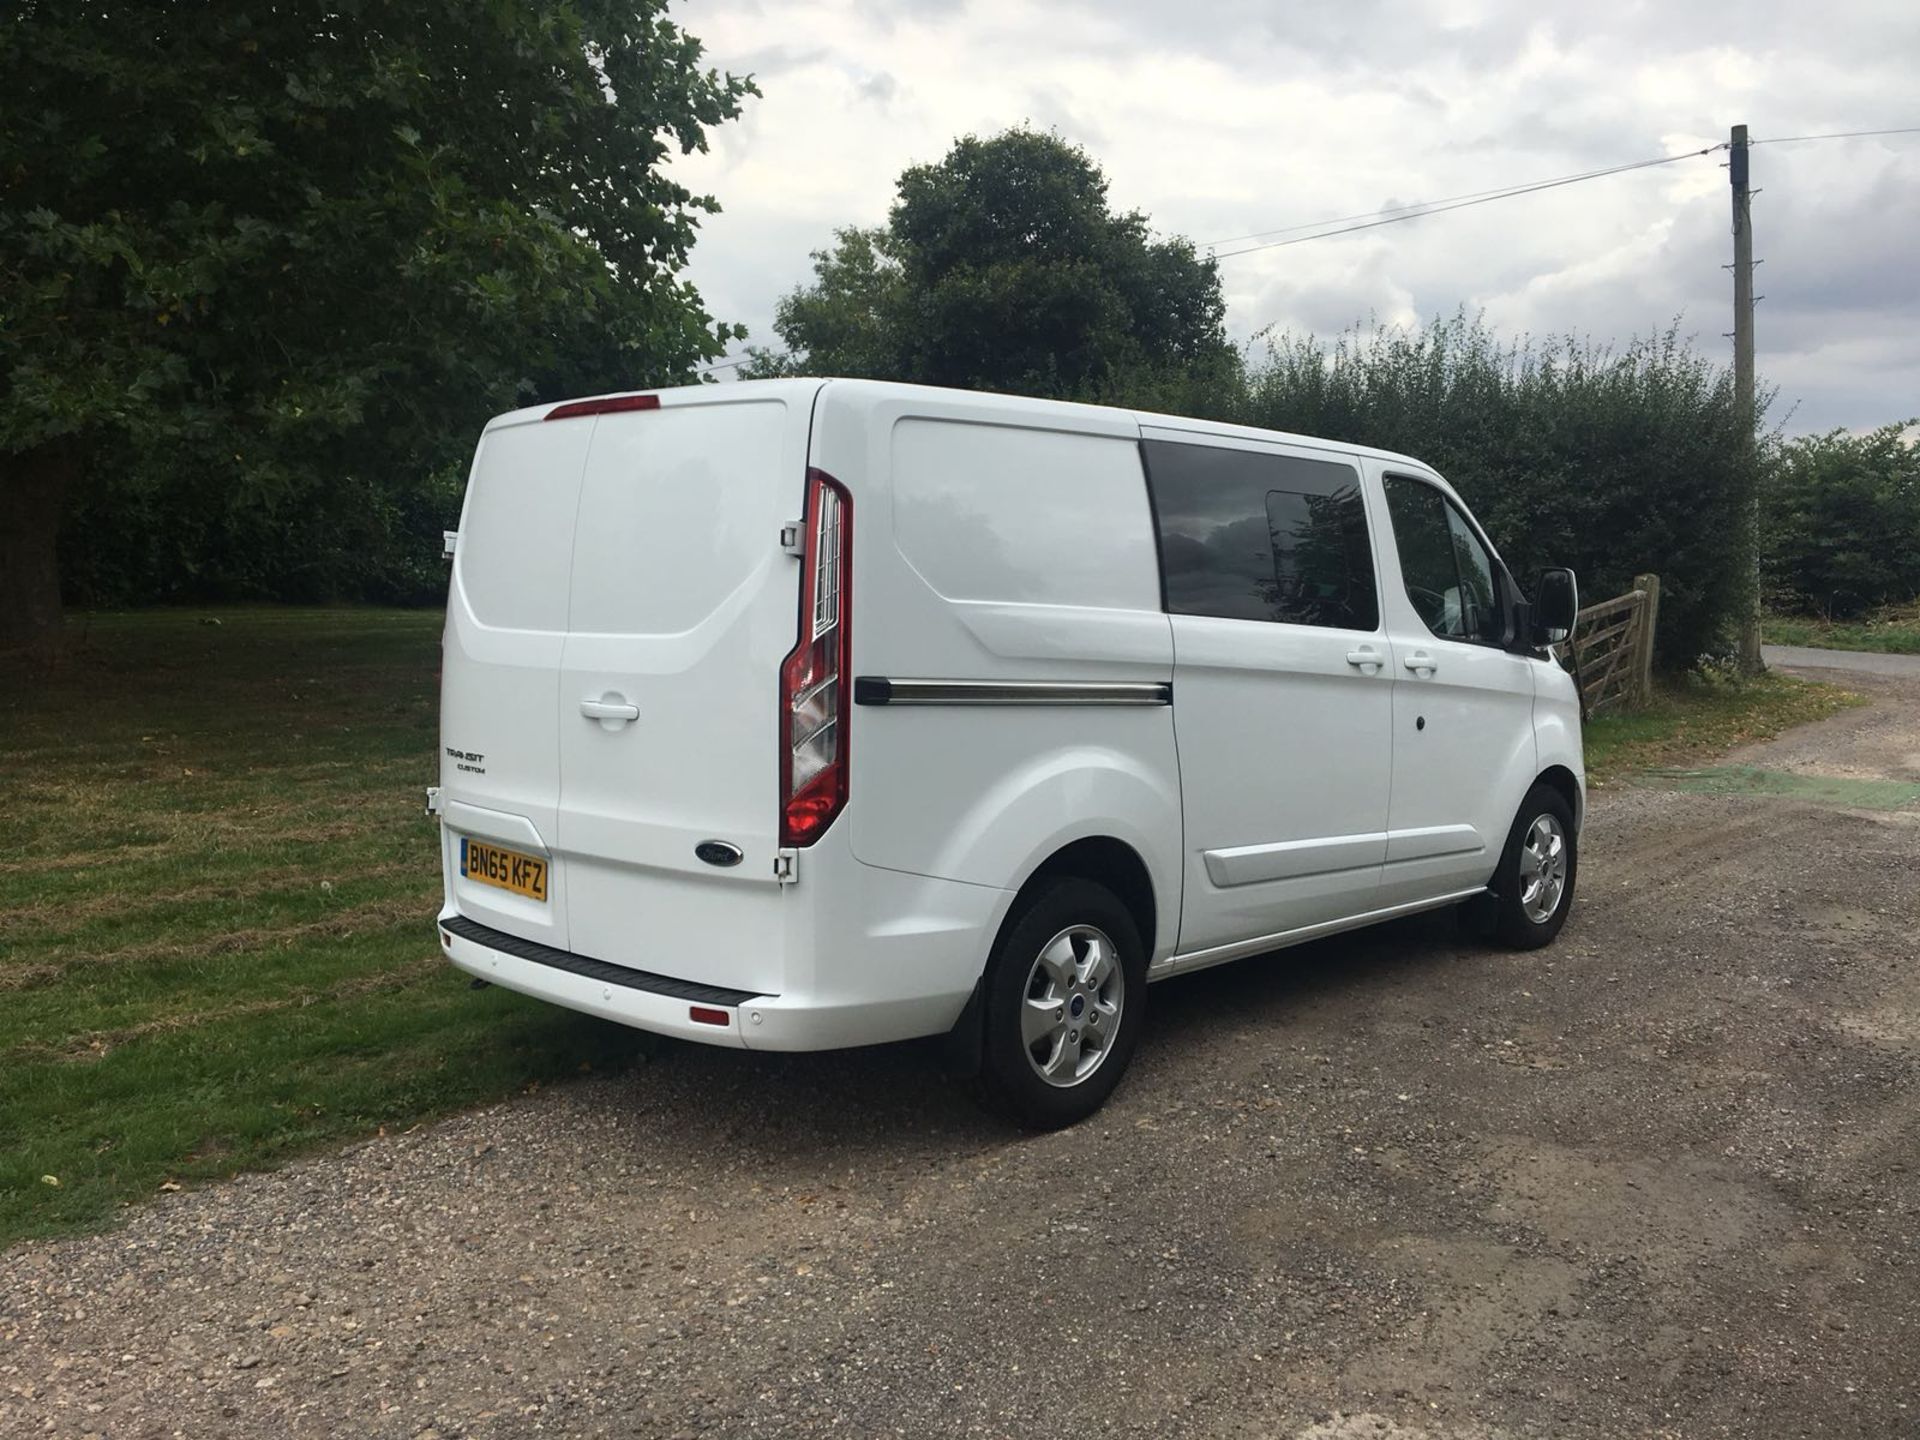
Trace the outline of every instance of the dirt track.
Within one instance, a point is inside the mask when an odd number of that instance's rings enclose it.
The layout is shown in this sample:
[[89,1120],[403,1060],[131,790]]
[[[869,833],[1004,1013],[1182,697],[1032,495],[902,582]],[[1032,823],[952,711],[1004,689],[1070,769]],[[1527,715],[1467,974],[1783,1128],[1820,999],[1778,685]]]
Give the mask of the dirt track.
[[[1554,950],[1522,957],[1467,948],[1442,916],[1232,966],[1155,988],[1153,1023],[1134,1073],[1103,1117],[1060,1136],[1010,1137],[944,1086],[919,1048],[783,1059],[674,1047],[626,1077],[583,1083],[266,1176],[162,1199],[112,1236],[16,1248],[0,1259],[0,1435],[233,1435],[1126,1434],[1471,1440],[1547,1436],[1911,1436],[1920,1422],[1920,811],[1632,788],[1595,797],[1576,916]],[[1920,782],[1920,677],[1848,677],[1877,703],[1734,758],[1776,771]]]

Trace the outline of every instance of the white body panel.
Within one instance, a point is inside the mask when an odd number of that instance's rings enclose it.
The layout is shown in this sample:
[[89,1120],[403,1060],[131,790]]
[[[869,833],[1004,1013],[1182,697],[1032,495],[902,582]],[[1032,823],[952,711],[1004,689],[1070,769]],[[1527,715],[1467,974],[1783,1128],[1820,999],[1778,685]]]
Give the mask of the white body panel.
[[[1160,609],[1152,530],[1132,419],[1088,408],[893,387],[859,386],[822,408],[815,425],[814,463],[856,487],[854,671],[897,678],[1093,684],[1168,683],[1173,673],[1169,619]],[[1158,878],[1159,950],[1172,951],[1178,914],[1179,785],[1169,706],[863,706],[855,716],[850,844],[871,865],[1014,889],[1050,855],[1075,839],[1112,835],[1137,849]]]
[[[1435,892],[1483,884],[1494,866],[1523,795],[1546,765],[1538,761],[1533,722],[1536,673],[1558,667],[1533,656],[1433,634],[1410,603],[1390,525],[1381,530],[1382,599],[1396,660],[1393,708],[1392,793],[1381,904],[1398,905]],[[1411,464],[1371,461],[1368,466],[1377,485],[1393,474],[1429,484],[1466,511],[1453,489],[1426,468]]]
[[[500,417],[482,436],[455,551],[442,684],[443,948],[461,969],[563,1005],[699,1041],[775,1049],[826,1048],[943,1032],[964,1008],[1023,884],[1070,845],[1124,846],[1145,880],[1136,905],[1160,976],[1471,895],[1487,883],[1520,797],[1549,766],[1582,775],[1573,684],[1551,660],[1433,636],[1405,595],[1382,483],[1388,472],[1438,480],[1414,462],[1353,447],[1108,409],[863,382],[780,381],[660,391],[658,407],[548,421],[546,408]],[[1346,466],[1377,588],[1377,610],[1353,626],[1180,612],[1167,601],[1163,525],[1141,457],[1153,439]],[[800,848],[781,849],[781,661],[796,646],[802,563],[794,549],[812,467],[833,477],[849,503],[851,672],[840,717],[848,800],[822,835]],[[549,862],[545,900],[512,894],[459,873],[462,841],[480,840]],[[1311,555],[1269,589],[1280,598],[1315,594]],[[1272,516],[1247,532],[1290,545]],[[713,841],[737,864],[695,855]]]
[[1189,841],[1179,949],[1191,952],[1374,909],[1387,842],[1393,686],[1382,637],[1372,637],[1383,661],[1368,674],[1345,659],[1367,638],[1350,632],[1234,619],[1182,615],[1173,617],[1178,658],[1174,693]]

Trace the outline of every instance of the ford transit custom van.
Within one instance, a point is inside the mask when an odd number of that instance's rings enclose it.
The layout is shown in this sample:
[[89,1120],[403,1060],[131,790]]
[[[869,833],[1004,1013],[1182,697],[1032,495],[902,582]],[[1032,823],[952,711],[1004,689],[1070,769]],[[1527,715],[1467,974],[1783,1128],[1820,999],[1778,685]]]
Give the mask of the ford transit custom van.
[[1526,597],[1454,490],[1419,460],[1345,444],[1124,410],[865,381],[790,379],[600,397],[501,415],[481,435],[453,548],[441,698],[442,948],[462,971],[554,1003],[687,1040],[764,1050],[809,1050],[944,1035],[989,1104],[1027,1126],[1065,1125],[1097,1109],[1120,1080],[1141,1034],[1152,981],[1418,911],[1456,905],[1486,935],[1523,948],[1551,942],[1573,902],[1585,794],[1577,691],[1551,653],[1578,613],[1571,572],[1544,571]]

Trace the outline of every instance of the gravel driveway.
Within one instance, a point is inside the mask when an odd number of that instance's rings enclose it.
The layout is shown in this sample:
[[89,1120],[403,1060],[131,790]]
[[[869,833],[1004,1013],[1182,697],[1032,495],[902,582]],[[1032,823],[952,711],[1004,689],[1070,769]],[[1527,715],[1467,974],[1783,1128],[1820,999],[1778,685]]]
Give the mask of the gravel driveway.
[[[1634,787],[1595,796],[1578,910],[1557,948],[1527,957],[1468,948],[1435,916],[1157,986],[1151,1029],[1132,1075],[1104,1115],[1066,1134],[1019,1138],[992,1126],[938,1079],[923,1048],[786,1058],[667,1046],[648,1065],[145,1207],[119,1233],[21,1246],[0,1257],[0,1434],[11,1435],[1031,1435],[1045,1433],[1456,1440],[1553,1436],[1916,1436],[1920,1424],[1920,810]],[[1802,775],[1920,781],[1920,677],[1856,675],[1876,703],[1733,758]]]

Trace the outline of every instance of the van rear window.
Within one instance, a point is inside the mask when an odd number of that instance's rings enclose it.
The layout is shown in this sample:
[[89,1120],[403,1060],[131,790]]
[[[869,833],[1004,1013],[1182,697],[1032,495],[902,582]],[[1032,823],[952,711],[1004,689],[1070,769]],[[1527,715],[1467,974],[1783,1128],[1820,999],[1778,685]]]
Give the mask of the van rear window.
[[[663,635],[689,632],[715,614],[776,549],[778,526],[796,515],[805,471],[802,455],[790,453],[787,406],[781,400],[712,400],[598,419],[580,497],[575,532],[569,629],[576,634]],[[773,567],[792,584],[797,566]]]
[[1340,463],[1204,444],[1151,440],[1144,443],[1149,485],[1154,503],[1167,610],[1175,613],[1368,631],[1378,628],[1379,611],[1371,545],[1358,472]]
[[517,425],[490,431],[480,444],[463,513],[455,563],[459,587],[475,617],[490,628],[562,633],[567,626],[568,583],[582,472],[593,427],[592,423],[557,425]]

